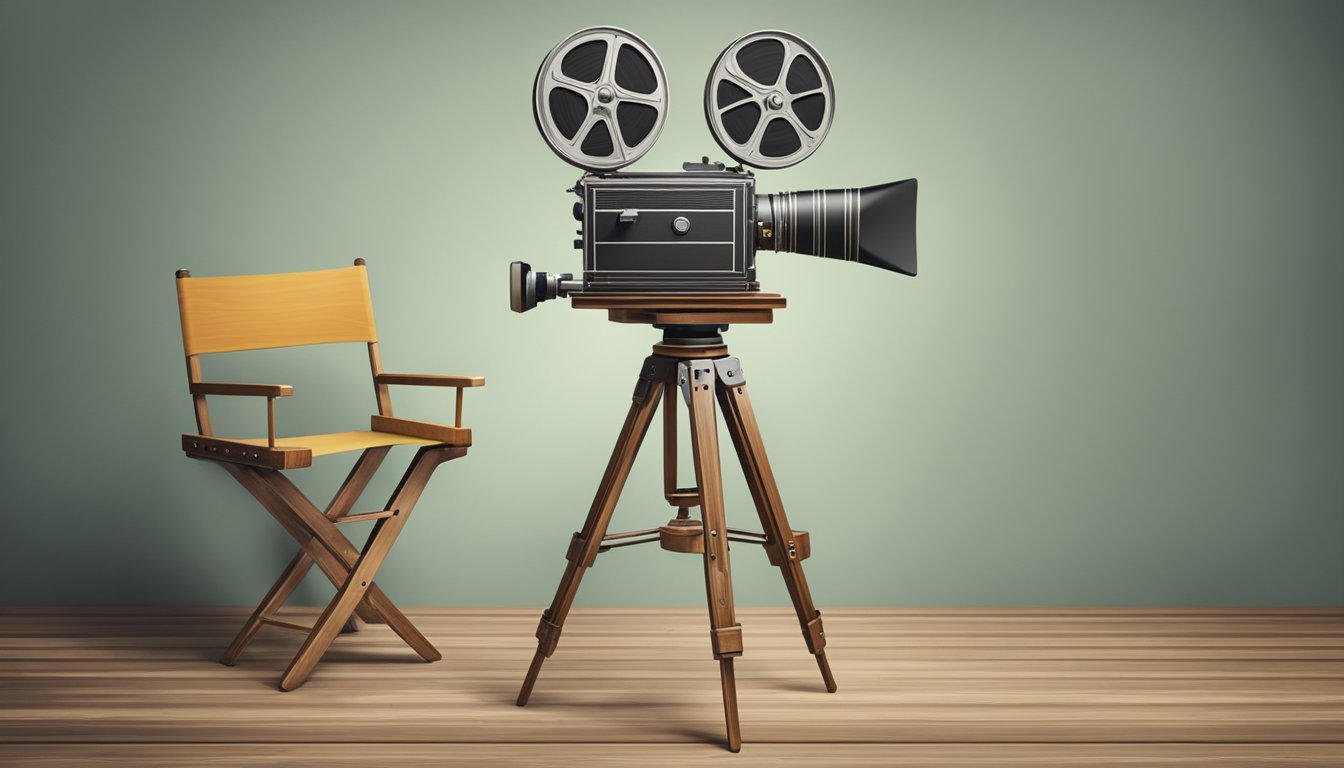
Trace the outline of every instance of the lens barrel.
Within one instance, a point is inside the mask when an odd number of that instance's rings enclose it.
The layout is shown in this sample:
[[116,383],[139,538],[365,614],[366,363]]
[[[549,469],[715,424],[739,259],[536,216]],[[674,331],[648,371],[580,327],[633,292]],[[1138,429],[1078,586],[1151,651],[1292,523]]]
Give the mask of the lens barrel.
[[871,187],[793,192],[757,196],[757,249],[797,253],[857,262],[912,276],[917,274],[915,217],[917,197],[917,180],[909,179]]

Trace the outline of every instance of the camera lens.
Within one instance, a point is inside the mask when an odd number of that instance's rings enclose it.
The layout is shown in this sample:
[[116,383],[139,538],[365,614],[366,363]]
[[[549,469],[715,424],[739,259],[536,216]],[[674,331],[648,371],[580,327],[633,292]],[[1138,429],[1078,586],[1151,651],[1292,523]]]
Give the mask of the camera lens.
[[762,249],[797,253],[858,262],[912,276],[917,273],[915,226],[917,181],[911,179],[872,187],[792,192],[757,196],[758,217],[757,246]]

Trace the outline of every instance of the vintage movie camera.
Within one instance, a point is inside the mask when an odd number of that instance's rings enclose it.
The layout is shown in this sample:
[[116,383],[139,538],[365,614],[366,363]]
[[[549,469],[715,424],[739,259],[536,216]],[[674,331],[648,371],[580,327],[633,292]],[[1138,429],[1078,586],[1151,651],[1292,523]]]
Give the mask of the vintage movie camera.
[[740,164],[734,168],[708,161],[685,163],[681,172],[628,172],[620,170],[643,156],[656,142],[667,115],[668,87],[661,61],[644,40],[618,27],[592,27],[568,36],[545,57],[534,80],[533,109],[539,132],[558,157],[586,171],[571,190],[579,197],[572,211],[580,226],[573,247],[582,251],[583,277],[535,271],[525,261],[510,264],[510,308],[523,313],[541,302],[574,292],[669,293],[740,292],[758,290],[755,256],[758,250],[784,251],[862,263],[912,276],[917,272],[915,229],[917,181],[910,179],[870,187],[758,194],[755,176],[743,166],[765,169],[784,168],[803,161],[819,148],[831,125],[836,100],[831,72],[819,53],[802,38],[784,31],[759,31],[735,40],[716,59],[705,85],[704,110],[709,127],[720,148]]

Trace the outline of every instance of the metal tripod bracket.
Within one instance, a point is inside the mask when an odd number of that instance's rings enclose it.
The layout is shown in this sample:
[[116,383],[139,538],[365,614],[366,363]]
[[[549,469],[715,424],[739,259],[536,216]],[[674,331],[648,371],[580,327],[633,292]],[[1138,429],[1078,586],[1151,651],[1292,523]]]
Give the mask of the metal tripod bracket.
[[702,387],[708,389],[713,386],[715,379],[715,361],[707,360],[691,360],[679,362],[677,370],[677,381],[688,408],[691,402],[691,394],[694,389]]
[[648,396],[653,383],[664,382],[671,377],[673,370],[673,361],[666,358],[650,355],[644,362],[632,396],[632,401],[636,404],[642,404]]
[[720,383],[726,387],[735,387],[746,384],[742,373],[739,360],[734,357],[724,357],[713,361]]

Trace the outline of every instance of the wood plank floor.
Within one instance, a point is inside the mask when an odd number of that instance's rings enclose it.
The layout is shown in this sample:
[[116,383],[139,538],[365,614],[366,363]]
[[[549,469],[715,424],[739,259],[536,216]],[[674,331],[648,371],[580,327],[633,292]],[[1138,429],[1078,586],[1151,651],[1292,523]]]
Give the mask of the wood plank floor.
[[[536,609],[421,609],[407,612],[445,655],[441,663],[423,664],[383,625],[341,636],[303,689],[282,694],[274,686],[302,636],[265,627],[236,668],[214,661],[247,613],[228,609],[0,609],[0,766],[92,765],[642,765],[1179,766],[1344,766],[1344,610],[827,610],[828,653],[841,690],[827,695],[789,609],[739,609],[747,654],[736,664],[744,748],[739,756],[725,753],[717,668],[710,657],[704,609],[575,609],[526,709],[512,704],[535,644]],[[317,611],[296,609],[288,615],[307,624]]]

